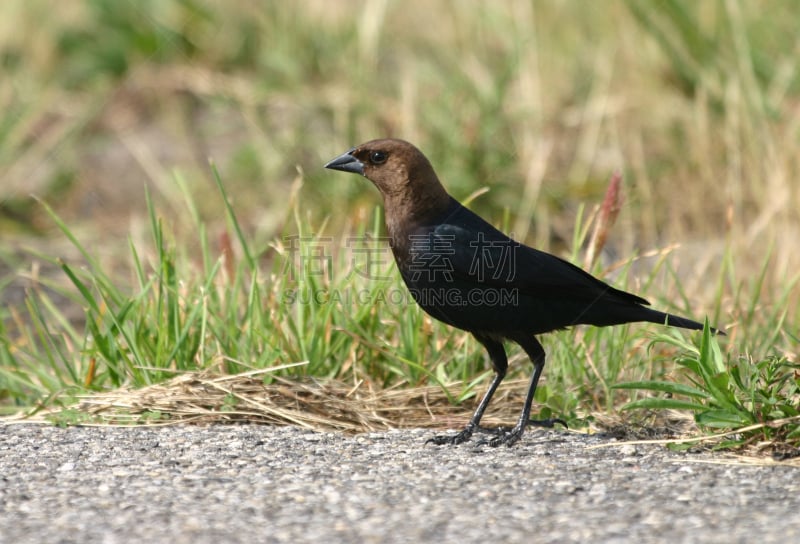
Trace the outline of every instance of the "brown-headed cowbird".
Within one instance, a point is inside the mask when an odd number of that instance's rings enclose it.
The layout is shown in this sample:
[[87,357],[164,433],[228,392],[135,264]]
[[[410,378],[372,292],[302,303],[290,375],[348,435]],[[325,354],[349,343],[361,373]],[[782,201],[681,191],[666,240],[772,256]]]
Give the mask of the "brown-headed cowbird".
[[519,420],[513,428],[499,430],[486,443],[493,446],[518,442],[529,422],[550,427],[560,419],[530,421],[531,406],[537,384],[545,363],[545,353],[535,335],[580,324],[603,326],[644,321],[692,329],[703,329],[703,324],[651,309],[643,298],[614,288],[561,258],[518,243],[463,206],[446,192],[427,158],[410,143],[395,139],[378,139],[359,145],[327,163],[326,168],[361,174],[373,182],[383,195],[386,224],[395,260],[404,281],[417,303],[434,318],[471,333],[487,350],[495,373],[491,383],[468,424],[461,432],[452,436],[436,436],[430,440],[436,444],[457,444],[467,441],[477,429],[487,406],[506,373],[508,363],[503,341],[510,340],[520,345],[533,363],[534,369]]

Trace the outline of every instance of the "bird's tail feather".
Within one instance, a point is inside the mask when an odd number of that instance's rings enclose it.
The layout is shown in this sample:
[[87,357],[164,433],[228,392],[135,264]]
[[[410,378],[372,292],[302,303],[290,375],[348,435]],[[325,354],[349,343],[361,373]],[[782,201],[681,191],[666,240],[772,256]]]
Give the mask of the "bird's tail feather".
[[[654,310],[648,308],[648,312],[647,321],[686,329],[697,330],[703,330],[704,326],[702,323],[686,318]],[[711,333],[719,335],[725,335],[724,331],[719,330],[710,326]]]

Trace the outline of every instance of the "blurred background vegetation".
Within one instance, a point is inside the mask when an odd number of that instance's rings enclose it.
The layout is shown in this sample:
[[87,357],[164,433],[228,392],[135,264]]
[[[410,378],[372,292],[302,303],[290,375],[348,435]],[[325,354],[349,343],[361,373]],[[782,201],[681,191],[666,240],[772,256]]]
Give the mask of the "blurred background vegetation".
[[[206,0],[7,0],[0,19],[0,287],[7,350],[13,353],[15,312],[25,312],[25,290],[45,275],[65,279],[51,258],[79,259],[38,200],[48,203],[111,277],[120,269],[123,282],[135,283],[130,273],[128,239],[134,244],[151,237],[144,187],[176,246],[197,257],[196,221],[186,204],[187,190],[218,254],[227,250],[225,206],[208,165],[213,159],[244,233],[264,262],[270,260],[269,245],[285,234],[292,190],[307,230],[337,236],[371,223],[379,195],[366,181],[325,171],[321,165],[352,145],[389,135],[410,140],[426,153],[450,192],[460,200],[486,187],[470,206],[529,244],[564,255],[575,252],[573,233],[581,204],[599,204],[612,172],[623,173],[625,201],[603,257],[607,266],[634,255],[656,255],[670,263],[662,281],[647,294],[680,299],[695,318],[708,314],[728,330],[739,354],[774,353],[796,361],[797,335],[790,326],[800,315],[795,283],[800,265],[800,145],[800,5],[793,1],[673,0],[430,2],[420,0],[304,1]],[[63,304],[69,320],[82,321],[81,304],[53,294]],[[648,275],[655,257],[631,268],[631,289],[640,289],[636,274]]]

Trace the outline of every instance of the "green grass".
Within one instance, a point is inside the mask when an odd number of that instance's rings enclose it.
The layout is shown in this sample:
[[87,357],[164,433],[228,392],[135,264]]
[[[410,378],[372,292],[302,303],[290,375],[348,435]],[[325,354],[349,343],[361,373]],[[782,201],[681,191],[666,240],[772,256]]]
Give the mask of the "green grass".
[[[346,237],[353,245],[366,243],[383,261],[378,279],[364,278],[355,271],[361,254],[337,237],[311,232],[298,217],[298,202],[288,211],[288,233],[259,250],[244,236],[220,181],[220,195],[228,210],[226,246],[216,255],[202,222],[196,223],[200,256],[182,255],[150,202],[151,242],[145,247],[129,244],[129,274],[135,279],[130,286],[109,278],[92,254],[48,205],[43,204],[63,234],[82,255],[81,264],[54,260],[71,284],[66,288],[35,284],[26,299],[27,317],[17,319],[16,339],[3,335],[3,364],[0,373],[4,393],[17,407],[31,405],[45,396],[69,402],[76,394],[125,386],[140,387],[161,382],[181,372],[210,369],[229,374],[301,361],[307,363],[285,374],[355,380],[365,379],[383,387],[401,382],[416,386],[433,381],[475,377],[481,360],[476,347],[458,338],[446,342],[446,329],[423,318],[398,281],[385,240],[381,240],[379,209],[370,227]],[[84,308],[85,328],[73,327],[45,287],[60,292]],[[195,209],[190,194],[186,194],[189,216]],[[272,262],[264,269],[258,259]]]
[[[682,406],[695,412],[701,428],[710,430],[787,419],[797,407],[798,237],[800,230],[797,148],[798,65],[795,2],[713,2],[667,1],[473,3],[466,9],[420,2],[346,2],[334,13],[323,3],[86,0],[63,7],[50,1],[17,1],[5,6],[15,24],[0,32],[0,64],[9,83],[0,92],[0,301],[0,409],[7,413],[40,404],[67,404],[79,394],[161,382],[181,372],[209,369],[226,374],[304,361],[279,375],[368,381],[379,386],[466,383],[454,402],[479,395],[488,376],[482,349],[466,335],[430,320],[407,298],[384,244],[362,241],[384,235],[377,193],[362,180],[331,175],[320,166],[355,143],[385,135],[405,137],[424,149],[451,193],[519,239],[582,264],[595,213],[612,171],[622,172],[624,203],[595,272],[652,300],[657,307],[708,320],[729,332],[724,340],[640,325],[565,331],[543,337],[549,361],[537,400],[544,410],[579,424],[596,412]],[[796,441],[796,426],[763,427],[737,438],[739,445],[760,440]],[[353,270],[370,251],[383,260],[381,279],[367,279]],[[512,372],[527,376],[530,365],[514,347]]]

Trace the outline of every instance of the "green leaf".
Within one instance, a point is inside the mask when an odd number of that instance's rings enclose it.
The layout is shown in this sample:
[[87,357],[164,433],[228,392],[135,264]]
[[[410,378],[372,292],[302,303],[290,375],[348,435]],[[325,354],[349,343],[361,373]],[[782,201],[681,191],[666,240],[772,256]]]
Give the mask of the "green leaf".
[[695,419],[699,425],[717,428],[733,428],[745,426],[755,423],[746,413],[723,410],[708,410],[696,415]]

